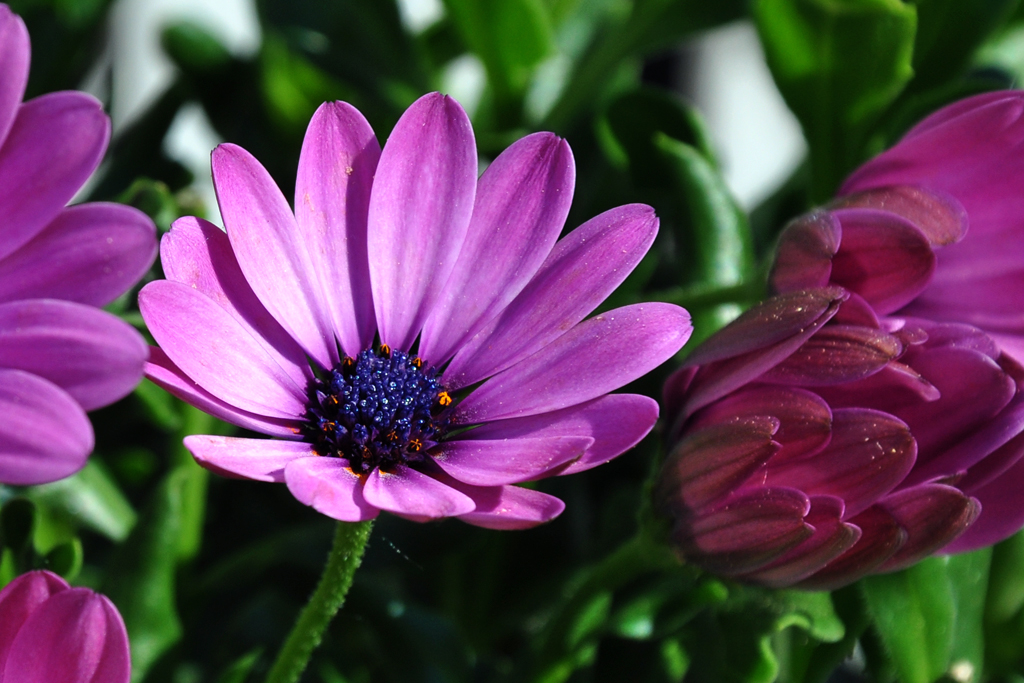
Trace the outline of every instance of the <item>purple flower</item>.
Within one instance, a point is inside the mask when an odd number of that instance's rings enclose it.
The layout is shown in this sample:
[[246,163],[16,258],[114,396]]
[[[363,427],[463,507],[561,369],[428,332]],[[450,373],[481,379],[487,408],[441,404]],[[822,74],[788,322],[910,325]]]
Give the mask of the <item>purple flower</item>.
[[937,112],[910,131],[900,143],[855,171],[831,206],[799,218],[783,231],[771,283],[780,294],[756,307],[701,346],[666,386],[675,444],[659,485],[659,498],[676,519],[674,536],[683,553],[712,570],[766,584],[832,588],[869,573],[902,568],[936,551],[959,552],[989,545],[1017,531],[1024,522],[1024,502],[1018,493],[1024,482],[1023,308],[1013,304],[1024,283],[1024,93],[993,93],[965,100]]
[[93,431],[85,412],[110,404],[128,394],[140,380],[148,351],[141,336],[121,320],[96,308],[111,302],[138,280],[156,257],[155,229],[150,219],[135,209],[114,204],[94,203],[65,207],[100,163],[109,138],[109,122],[95,98],[80,92],[56,92],[21,103],[29,71],[29,40],[24,24],[6,5],[0,5],[0,228],[0,416],[0,482],[19,485],[38,484],[66,477],[82,467],[93,446]]
[[41,570],[27,573],[17,578],[0,591],[0,683],[127,683],[130,678],[130,660],[128,639],[122,618],[109,599],[86,588],[72,588],[60,577],[50,572]]
[[184,442],[201,465],[226,475],[284,483],[298,500],[340,521],[366,520],[385,510],[416,520],[454,516],[485,528],[522,528],[550,520],[565,507],[560,499],[514,484],[584,470],[609,460],[639,442],[657,420],[657,404],[643,395],[606,395],[659,365],[678,351],[691,332],[688,314],[678,307],[657,303],[628,306],[583,320],[629,273],[651,245],[659,223],[650,207],[622,206],[590,220],[556,243],[571,202],[575,171],[568,144],[550,133],[530,135],[511,146],[477,179],[477,155],[470,122],[457,102],[435,93],[422,97],[404,113],[382,151],[363,116],[347,103],[325,103],[312,118],[301,150],[294,213],[263,167],[243,149],[226,143],[213,153],[213,176],[227,233],[195,217],[179,220],[160,245],[167,280],[150,283],[140,294],[141,310],[157,342],[146,374],[168,391],[228,422],[276,437],[260,439],[191,436]]

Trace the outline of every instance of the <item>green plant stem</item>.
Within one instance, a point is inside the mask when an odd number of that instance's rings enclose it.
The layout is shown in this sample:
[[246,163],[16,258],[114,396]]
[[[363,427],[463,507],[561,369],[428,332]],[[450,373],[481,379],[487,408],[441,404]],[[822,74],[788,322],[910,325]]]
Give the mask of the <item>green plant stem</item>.
[[296,683],[305,669],[312,653],[319,644],[330,622],[342,606],[356,571],[361,563],[366,545],[372,529],[372,520],[356,523],[338,522],[332,546],[318,586],[300,615],[266,678],[266,683]]

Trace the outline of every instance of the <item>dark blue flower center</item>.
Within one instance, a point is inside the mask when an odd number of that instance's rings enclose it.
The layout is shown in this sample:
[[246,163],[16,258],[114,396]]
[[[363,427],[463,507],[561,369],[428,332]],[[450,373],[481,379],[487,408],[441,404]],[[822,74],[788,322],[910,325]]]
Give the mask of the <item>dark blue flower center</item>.
[[356,473],[367,473],[378,467],[386,471],[396,466],[424,460],[424,451],[443,435],[448,426],[452,400],[439,381],[436,368],[424,368],[420,359],[382,345],[376,350],[364,350],[356,358],[346,357],[332,369],[312,381],[309,389],[310,399],[306,413],[306,435],[320,455],[346,458]]

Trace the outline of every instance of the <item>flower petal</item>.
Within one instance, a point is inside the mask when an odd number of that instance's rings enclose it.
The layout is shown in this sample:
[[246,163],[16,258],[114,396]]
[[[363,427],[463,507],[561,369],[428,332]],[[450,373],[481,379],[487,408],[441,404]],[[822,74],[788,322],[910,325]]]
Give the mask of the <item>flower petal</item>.
[[98,307],[107,305],[134,285],[151,266],[156,256],[155,225],[146,215],[134,208],[118,204],[90,203],[66,208],[29,242],[5,258],[0,265],[0,301],[34,298],[61,299]]
[[[26,620],[52,595],[69,588],[66,581],[52,572],[41,570],[35,570],[15,578],[0,591],[0,680],[14,642],[15,637]],[[5,8],[0,8],[0,18]]]
[[130,677],[129,646],[124,624],[116,609],[108,599],[85,588],[71,588],[54,594],[28,618],[17,635],[0,680],[24,683],[92,683],[127,683]]
[[61,388],[44,379],[20,370],[0,369],[0,415],[5,416],[0,422],[0,482],[13,485],[33,485],[51,482],[67,477],[81,469],[94,445],[93,432],[90,422],[79,404]]
[[834,209],[849,208],[865,208],[882,210],[896,214],[906,219],[922,230],[933,246],[941,246],[959,242],[967,231],[968,219],[967,212],[952,195],[919,187],[902,185],[872,189],[840,197],[829,206]]
[[29,74],[30,54],[30,44],[28,32],[22,19],[3,4],[0,8],[0,73],[3,77],[0,81],[0,146],[6,136],[16,116],[23,97]]
[[455,264],[466,235],[473,207],[478,163],[472,127],[466,114],[455,100],[436,92],[420,98],[406,110],[391,133],[381,155],[371,193],[368,223],[368,248],[371,280],[378,327],[381,342],[405,351],[409,349],[434,305]]
[[894,517],[907,532],[907,540],[891,558],[881,565],[881,571],[886,572],[904,568],[944,547],[968,528],[979,515],[981,507],[978,500],[967,496],[953,487],[937,484],[926,484],[901,490],[889,495],[879,504]]
[[499,486],[532,480],[551,470],[578,458],[595,442],[592,437],[567,436],[553,436],[541,438],[517,438],[494,440],[477,439],[443,442],[429,453],[440,468],[457,480],[477,486]]
[[377,517],[379,510],[365,499],[363,493],[364,481],[352,471],[347,460],[341,458],[313,456],[292,460],[285,466],[284,477],[290,491],[297,500],[334,519],[349,522],[363,521]]
[[[645,303],[616,309],[596,316],[580,324],[533,355],[482,384],[459,404],[456,411],[457,419],[463,424],[531,415],[556,410],[585,402],[627,384],[665,362],[681,348],[692,332],[689,315],[685,310],[671,304]],[[593,361],[607,358],[606,363]]]
[[317,273],[313,269],[307,250],[292,213],[283,195],[263,166],[245,150],[233,144],[221,144],[212,154],[212,172],[219,205],[234,255],[250,287],[269,312],[310,355],[324,367],[331,367],[339,359],[330,314],[326,306]]
[[258,432],[285,438],[297,438],[300,432],[298,421],[276,419],[241,410],[215,397],[197,384],[177,367],[159,347],[150,347],[150,357],[145,370],[148,379],[174,396],[225,422]]
[[390,473],[375,469],[367,477],[362,493],[369,504],[381,509],[396,513],[427,518],[437,518],[462,515],[473,511],[476,505],[470,497],[432,477],[405,466],[399,465]]
[[535,274],[556,241],[569,212],[575,180],[575,167],[568,143],[550,133],[537,133],[521,139],[501,153],[488,167],[479,181],[473,213],[466,239],[454,269],[424,327],[418,354],[433,366],[446,361],[474,334],[517,295]]
[[148,355],[148,348],[140,334],[132,327],[115,316],[88,306],[56,300],[24,300],[0,304],[0,359],[4,366],[23,370],[51,381],[69,394],[87,411],[111,404],[130,393],[142,378],[144,365]]
[[1024,524],[1024,508],[1020,493],[1024,484],[1024,461],[1019,456],[1021,446],[1017,445],[1018,459],[1012,466],[983,486],[971,489],[968,493],[981,504],[981,513],[976,521],[968,527],[964,533],[942,548],[943,553],[955,553],[964,552],[995,544],[1017,532]]
[[296,385],[304,386],[312,376],[307,357],[299,345],[270,314],[256,296],[245,279],[233,253],[226,233],[207,221],[192,217],[186,217],[176,221],[169,232],[161,239],[161,264],[168,280],[183,284],[203,294],[218,305],[242,326],[289,376]]
[[867,409],[834,409],[831,442],[820,454],[796,462],[777,465],[771,461],[765,470],[764,484],[768,486],[786,486],[799,489],[812,496],[829,495],[842,499],[845,503],[847,517],[854,516],[874,503],[900,483],[913,466],[917,455],[917,445],[911,432],[903,422],[887,414]]
[[223,401],[243,410],[282,419],[300,419],[305,413],[304,389],[296,384],[247,330],[223,309],[200,292],[180,283],[163,280],[150,283],[139,293],[139,305],[151,333],[174,364],[204,389]]
[[804,386],[825,386],[841,384],[858,380],[878,372],[903,352],[903,346],[897,338],[882,331],[866,327],[845,325],[828,325],[818,331],[790,355],[764,373],[759,380],[767,383]]
[[828,564],[821,570],[799,582],[798,587],[808,590],[833,590],[853,582],[872,572],[898,551],[907,540],[907,533],[892,515],[876,504],[847,521],[861,530],[860,538],[850,549]]
[[300,234],[306,245],[313,269],[323,284],[323,296],[337,338],[346,354],[353,357],[371,345],[376,330],[367,251],[367,219],[371,190],[381,150],[372,129],[360,112],[346,102],[328,102],[320,106],[309,123],[300,155],[295,193],[295,216]]
[[9,132],[0,149],[0,202],[4,215],[4,228],[0,233],[0,258],[4,258],[29,241],[56,217],[97,167],[108,142],[110,125],[100,103],[93,97],[80,92],[65,91],[44,95],[21,105]]
[[551,343],[584,318],[614,290],[643,258],[657,234],[658,220],[650,206],[634,204],[610,210],[586,222],[557,243],[534,277],[516,298],[457,353],[444,372],[445,385],[454,389],[473,384],[509,367]]
[[487,423],[467,433],[467,438],[484,439],[565,436],[591,437],[594,442],[580,458],[558,469],[557,476],[567,475],[586,470],[609,461],[633,447],[653,428],[658,416],[658,403],[649,397],[631,394],[611,394],[576,406],[548,413]]
[[560,499],[542,492],[515,486],[507,486],[484,488],[461,485],[457,487],[473,499],[477,508],[472,512],[458,516],[459,519],[472,525],[495,530],[517,530],[530,528],[548,522],[560,515],[566,506]]
[[235,438],[212,435],[191,435],[184,438],[184,445],[200,465],[220,475],[257,481],[283,483],[285,479],[285,468],[287,464],[299,458],[315,456],[311,444],[300,441],[287,441],[276,439]]
[[842,228],[837,217],[830,211],[816,211],[797,218],[787,226],[781,234],[770,277],[771,286],[778,293],[828,286],[831,274],[833,258],[839,249],[842,235]]

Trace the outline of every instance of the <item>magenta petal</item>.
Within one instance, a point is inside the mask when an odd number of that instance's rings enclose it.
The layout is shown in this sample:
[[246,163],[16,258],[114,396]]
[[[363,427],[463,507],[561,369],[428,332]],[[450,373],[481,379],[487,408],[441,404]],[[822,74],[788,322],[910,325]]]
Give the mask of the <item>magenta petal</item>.
[[311,445],[305,442],[270,439],[237,438],[209,435],[192,435],[184,439],[185,446],[201,466],[222,475],[258,481],[281,483],[285,481],[285,466],[298,458],[310,457],[314,455]]
[[210,299],[192,288],[180,283],[163,280],[150,283],[139,294],[139,304],[150,331],[171,360],[200,386],[218,398],[245,411],[285,419],[299,419],[306,413],[304,387],[298,386],[288,373],[280,367],[259,342],[237,321]]
[[784,360],[765,372],[759,379],[765,383],[805,386],[830,386],[859,380],[878,372],[904,351],[900,340],[879,330],[866,327],[834,324],[822,328]]
[[140,334],[132,327],[113,315],[84,305],[54,300],[24,300],[0,304],[0,360],[6,367],[20,369],[47,379],[66,391],[87,411],[108,405],[130,393],[142,378],[144,365],[148,355],[148,348]]
[[894,555],[907,540],[907,534],[894,517],[879,506],[875,505],[846,521],[860,530],[860,538],[851,548],[829,563],[821,570],[799,582],[798,587],[808,590],[833,590],[853,582],[874,571],[884,562]]
[[835,210],[833,214],[842,224],[842,241],[839,251],[833,258],[830,282],[860,295],[881,315],[895,311],[910,302],[926,288],[935,270],[936,258],[929,240],[921,230],[908,220],[888,211],[870,209],[852,208]]
[[337,337],[345,353],[353,357],[372,344],[375,331],[375,319],[370,287],[369,264],[367,252],[367,216],[374,177],[381,150],[371,127],[355,108],[345,102],[328,102],[320,106],[309,123],[300,155],[295,192],[295,218],[314,270],[323,284],[323,297]]
[[913,466],[917,453],[917,445],[911,432],[903,422],[887,414],[867,409],[852,408],[833,410],[833,425],[831,442],[823,451],[810,458],[777,466],[769,462],[765,475],[765,485],[772,486],[784,485],[800,489],[810,495],[832,495],[845,501],[847,517],[853,516],[870,506],[900,483]]
[[1021,497],[1021,491],[1024,486],[1024,461],[1020,457],[1021,446],[1017,445],[1017,461],[997,477],[981,487],[971,489],[969,493],[981,504],[981,512],[976,521],[968,527],[964,533],[942,548],[944,553],[955,553],[964,552],[995,544],[1020,530],[1024,523],[1024,502]]
[[128,641],[123,621],[108,599],[85,588],[71,588],[53,595],[26,620],[16,638],[2,673],[0,680],[23,683],[129,683],[130,665]]
[[6,585],[0,593],[0,681],[16,635],[24,623],[51,595],[70,588],[66,581],[52,572],[41,570],[35,570],[19,576]]
[[488,167],[479,181],[473,213],[466,239],[454,269],[424,327],[418,353],[430,364],[438,365],[448,360],[462,345],[521,291],[537,271],[555,243],[567,217],[573,194],[576,170],[568,143],[550,133],[537,133],[521,139],[501,153]]
[[[523,482],[540,477],[546,472],[579,458],[594,442],[594,438],[575,436],[551,436],[540,438],[516,438],[493,440],[470,438],[466,440],[445,442],[432,449],[430,455],[440,468],[457,480],[477,486],[497,486]],[[471,432],[466,436],[475,437],[475,433]]]
[[5,416],[0,422],[0,483],[16,485],[34,485],[55,481],[71,475],[81,469],[94,445],[92,427],[85,413],[76,401],[62,389],[43,378],[18,370],[0,369],[0,415]]
[[841,499],[828,496],[811,497],[811,509],[804,521],[815,529],[813,535],[768,566],[745,578],[769,587],[780,588],[791,586],[823,568],[826,564],[851,548],[861,537],[861,529],[856,526],[842,522],[844,507]]
[[367,477],[362,494],[370,504],[378,508],[396,513],[418,517],[435,518],[462,515],[473,511],[476,506],[473,500],[468,496],[434,478],[405,466],[395,466],[394,472],[384,472],[379,469],[373,470]]
[[284,196],[261,164],[245,150],[233,144],[222,144],[213,151],[212,171],[219,204],[234,255],[252,290],[270,313],[313,358],[325,367],[330,367],[339,359],[330,314],[327,309],[318,275],[313,269],[306,245]]
[[341,458],[313,456],[291,460],[284,468],[284,478],[290,491],[297,500],[334,519],[349,522],[357,522],[375,518],[379,513],[378,508],[368,502],[363,495],[364,480],[352,471],[347,460]]
[[760,488],[736,496],[727,504],[713,511],[677,524],[672,536],[683,550],[684,557],[693,556],[706,570],[729,576],[750,573],[765,566],[798,545],[813,534],[813,529],[803,520],[810,507],[810,500],[802,493],[792,489],[776,489]]
[[539,438],[557,436],[591,437],[594,442],[580,458],[557,470],[559,476],[584,471],[608,461],[633,447],[653,428],[658,416],[658,402],[645,396],[629,394],[612,394],[562,410],[526,417],[487,423],[471,431],[474,439],[490,439]]
[[149,360],[145,370],[147,378],[176,397],[223,421],[248,429],[278,437],[295,438],[300,434],[300,422],[277,419],[241,410],[215,397],[198,385],[180,370],[159,347],[151,347]]
[[666,459],[659,476],[655,496],[663,506],[681,515],[714,503],[740,487],[755,471],[764,466],[779,449],[779,444],[772,439],[779,427],[779,420],[766,416],[753,416],[734,419],[690,432],[673,449]]
[[953,196],[924,188],[905,185],[879,188],[840,197],[831,204],[831,208],[863,208],[880,210],[896,214],[910,221],[925,234],[932,245],[941,246],[959,242],[967,231],[968,217],[965,209]]
[[842,235],[842,228],[837,218],[829,211],[816,211],[797,218],[786,227],[780,236],[775,259],[770,277],[770,283],[777,293],[828,286],[832,268],[832,260],[839,248]]
[[926,484],[901,490],[889,495],[880,503],[900,524],[907,531],[907,540],[895,554],[881,566],[881,571],[891,571],[909,566],[945,546],[967,529],[979,515],[981,507],[976,499],[966,496],[955,488],[939,484]]
[[213,224],[195,217],[185,217],[176,221],[169,232],[161,239],[161,262],[167,279],[191,287],[216,303],[236,320],[251,335],[298,386],[304,386],[311,377],[309,363],[304,351],[270,314],[256,296],[245,279],[232,251],[228,236]]
[[[689,315],[685,310],[671,304],[647,303],[628,306],[603,313],[580,324],[538,352],[482,384],[460,403],[456,411],[461,423],[470,423],[524,416],[561,409],[590,400],[622,386],[654,369],[678,351],[693,332]],[[598,363],[594,359],[608,359]]]
[[373,297],[381,342],[408,351],[453,269],[465,239],[473,207],[478,164],[474,136],[468,117],[456,101],[437,92],[422,97],[407,109],[394,128],[381,154],[370,199],[368,226],[368,248]]
[[29,74],[30,52],[29,36],[23,20],[11,11],[7,5],[0,5],[0,74],[4,75],[0,81],[0,145],[6,136],[16,116],[23,97]]
[[29,242],[5,258],[0,265],[0,301],[33,298],[49,298],[66,300],[94,306],[104,306],[132,287],[151,266],[156,256],[155,226],[146,215],[134,208],[117,204],[90,203],[67,208]]
[[658,220],[650,206],[635,204],[612,209],[588,221],[558,242],[531,281],[509,305],[458,352],[444,372],[444,383],[452,389],[468,386],[505,369],[549,344],[583,319],[618,286],[646,254],[657,233]]
[[21,105],[10,131],[0,147],[0,203],[4,216],[4,228],[0,233],[0,258],[6,257],[35,236],[54,219],[94,171],[103,155],[109,136],[110,124],[98,100],[84,93],[67,91],[44,95]]
[[516,486],[507,486],[484,488],[452,484],[474,499],[477,508],[472,512],[460,515],[459,519],[472,525],[495,530],[517,530],[530,528],[550,521],[558,516],[565,509],[565,504],[558,498],[541,492]]

